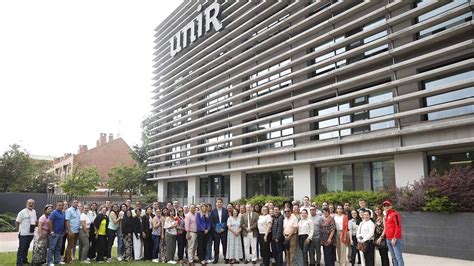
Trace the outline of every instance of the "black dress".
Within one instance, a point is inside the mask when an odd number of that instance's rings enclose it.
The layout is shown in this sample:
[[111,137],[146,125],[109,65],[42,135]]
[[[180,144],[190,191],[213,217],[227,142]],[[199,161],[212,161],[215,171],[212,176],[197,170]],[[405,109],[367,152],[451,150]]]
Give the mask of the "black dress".
[[144,234],[145,232],[145,237],[143,238],[144,244],[144,260],[152,260],[153,243],[152,238],[152,230],[150,227],[150,223],[149,218],[153,219],[153,215],[149,216],[145,215],[142,219],[142,225]]

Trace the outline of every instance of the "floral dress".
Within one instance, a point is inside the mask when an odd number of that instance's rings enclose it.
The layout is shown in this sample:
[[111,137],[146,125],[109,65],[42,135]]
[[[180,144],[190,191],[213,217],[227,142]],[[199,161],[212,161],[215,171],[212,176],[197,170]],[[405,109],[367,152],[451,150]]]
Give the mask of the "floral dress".
[[[242,244],[240,233],[237,237],[229,230],[227,234],[227,246],[226,259],[231,259],[238,260],[243,257]],[[228,228],[232,228],[234,230],[238,230],[240,227],[240,223],[241,219],[239,218],[229,217],[227,221],[227,224]]]

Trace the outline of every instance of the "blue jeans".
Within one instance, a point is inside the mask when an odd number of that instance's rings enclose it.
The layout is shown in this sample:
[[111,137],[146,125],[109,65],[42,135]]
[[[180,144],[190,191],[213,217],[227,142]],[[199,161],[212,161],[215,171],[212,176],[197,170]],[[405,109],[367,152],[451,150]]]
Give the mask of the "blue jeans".
[[118,257],[122,257],[123,247],[122,233],[120,227],[119,227],[117,231],[117,242],[118,244],[117,249],[117,253]]
[[[62,245],[63,235],[58,235],[54,234],[56,235],[48,235],[48,264],[59,264],[61,261],[61,249]],[[54,262],[53,259],[53,255],[54,257]]]
[[392,257],[392,262],[394,266],[404,266],[404,262],[402,254],[402,240],[398,239],[397,240],[396,244],[393,246],[391,242],[392,241],[388,239],[386,240],[388,248]]
[[160,252],[159,253],[160,241],[160,236],[158,235],[152,235],[153,246],[152,253],[152,259],[156,259],[159,258]]
[[29,248],[34,236],[32,235],[23,236],[19,234],[18,236],[19,240],[19,245],[17,253],[17,265],[22,265],[25,263],[27,263],[27,257]]

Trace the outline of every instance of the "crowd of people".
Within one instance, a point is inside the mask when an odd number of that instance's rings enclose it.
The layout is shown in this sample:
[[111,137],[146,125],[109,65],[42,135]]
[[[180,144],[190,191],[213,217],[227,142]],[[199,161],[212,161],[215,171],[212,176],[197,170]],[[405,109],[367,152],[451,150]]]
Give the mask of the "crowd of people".
[[193,265],[197,263],[204,265],[219,262],[219,255],[223,255],[221,262],[232,264],[243,263],[270,265],[321,265],[321,254],[324,253],[324,265],[353,265],[360,264],[369,266],[375,264],[375,249],[379,250],[382,266],[390,265],[388,255],[390,251],[393,266],[403,265],[400,215],[393,209],[390,201],[384,201],[381,206],[375,206],[374,211],[368,208],[364,199],[359,200],[359,207],[353,207],[348,203],[333,205],[325,202],[320,206],[310,202],[309,197],[304,197],[302,203],[287,201],[281,207],[269,202],[261,206],[257,204],[235,205],[229,203],[224,208],[222,198],[217,198],[214,209],[209,203],[193,204],[181,206],[175,201],[162,206],[157,202],[143,208],[139,200],[133,208],[130,199],[119,206],[108,201],[100,207],[97,203],[83,204],[74,199],[71,203],[59,201],[55,206],[45,205],[43,213],[38,219],[34,208],[35,200],[28,200],[25,208],[18,213],[16,223],[19,234],[19,246],[17,256],[17,265],[26,264],[29,247],[34,238],[32,264],[68,264],[76,257],[81,263],[89,263],[93,260],[100,262],[111,262],[114,243],[117,239],[117,261],[149,260],[154,262],[177,263]]

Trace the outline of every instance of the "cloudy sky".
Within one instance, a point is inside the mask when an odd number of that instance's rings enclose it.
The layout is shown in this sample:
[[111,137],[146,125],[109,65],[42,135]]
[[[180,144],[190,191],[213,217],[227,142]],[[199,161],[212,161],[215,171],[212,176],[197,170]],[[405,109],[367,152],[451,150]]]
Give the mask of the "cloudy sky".
[[140,143],[140,122],[151,110],[153,42],[154,28],[168,16],[182,1],[178,0],[103,0],[97,1],[89,0],[75,1],[53,0],[46,1],[28,0],[1,0],[0,8],[0,153],[5,152],[10,144],[17,143],[34,155],[47,155],[58,156],[66,152],[77,152],[79,143],[94,147],[100,132],[120,134],[130,146]]

